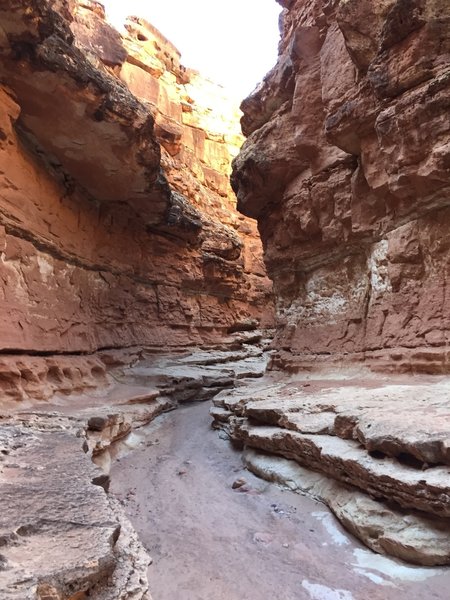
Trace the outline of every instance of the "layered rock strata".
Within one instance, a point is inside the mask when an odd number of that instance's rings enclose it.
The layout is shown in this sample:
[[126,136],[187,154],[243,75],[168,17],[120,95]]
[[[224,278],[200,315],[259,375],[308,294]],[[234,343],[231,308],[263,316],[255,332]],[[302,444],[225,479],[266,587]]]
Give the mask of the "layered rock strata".
[[[376,551],[425,565],[449,563],[450,472],[448,451],[450,428],[448,378],[399,377],[398,373],[447,374],[450,368],[448,345],[450,315],[447,280],[450,251],[448,232],[450,201],[450,6],[447,1],[357,0],[279,0],[283,7],[278,63],[255,92],[243,102],[242,128],[248,138],[234,164],[232,181],[241,211],[258,219],[268,271],[274,283],[277,306],[274,370],[314,373],[282,382],[283,374],[273,375],[262,387],[220,395],[212,412],[216,426],[225,428],[233,440],[245,447],[248,467],[261,475],[322,499],[349,530]],[[366,367],[392,376],[375,378]]]
[[151,600],[148,593],[147,570],[150,560],[118,503],[96,483],[103,476],[84,453],[72,419],[60,417],[33,419],[31,415],[22,415],[20,424],[15,421],[3,423],[0,429],[0,443],[2,455],[0,467],[0,481],[3,498],[0,525],[1,552],[0,583],[1,596],[6,600],[61,600],[91,597],[100,600]]
[[347,528],[373,550],[424,565],[450,564],[450,456],[448,450],[450,434],[448,377],[437,380],[386,378],[312,379],[289,378],[278,376],[264,379],[253,385],[231,391],[224,391],[214,398],[214,407],[211,411],[215,427],[224,429],[233,441],[246,448],[246,465],[257,474],[323,500]]
[[450,317],[447,278],[449,254],[450,158],[449,132],[450,72],[450,6],[446,0],[383,0],[279,0],[283,8],[278,63],[255,92],[243,102],[242,128],[248,138],[234,165],[233,182],[242,212],[257,219],[265,250],[265,260],[277,294],[277,365],[289,369],[308,368],[321,363],[364,362],[381,371],[443,373],[450,369],[448,342]]
[[14,403],[2,417],[0,427],[0,596],[7,600],[150,600],[147,568],[151,560],[124,514],[122,505],[108,493],[110,466],[115,457],[149,443],[143,427],[162,413],[174,409],[181,402],[205,400],[243,381],[263,376],[267,359],[255,340],[247,339],[233,349],[218,348],[207,352],[200,349],[162,356],[143,351],[133,362],[134,366],[116,365],[108,375],[115,381],[106,388],[68,396],[56,393],[51,400],[39,403]]
[[181,65],[178,50],[147,22],[132,17],[122,35],[107,24],[102,5],[90,0],[38,0],[31,2],[0,0],[0,483],[2,500],[0,524],[0,597],[41,600],[150,600],[147,578],[148,557],[120,506],[108,493],[109,465],[115,445],[124,440],[132,446],[132,432],[181,402],[210,398],[242,377],[262,376],[265,365],[257,327],[269,327],[272,320],[271,282],[266,277],[255,222],[237,213],[228,178],[231,160],[241,145],[237,111],[217,86]]
[[75,355],[128,347],[166,348],[216,343],[235,331],[271,325],[270,284],[265,275],[255,224],[235,211],[235,201],[228,182],[230,162],[241,144],[237,110],[224,98],[221,89],[180,64],[180,54],[158,31],[140,19],[131,19],[123,36],[105,22],[102,5],[92,1],[70,1],[22,3],[4,0],[0,4],[0,198],[1,292],[0,329],[2,360],[1,388],[14,399],[50,396],[55,390],[74,391],[100,383],[108,366],[95,356],[90,361]]

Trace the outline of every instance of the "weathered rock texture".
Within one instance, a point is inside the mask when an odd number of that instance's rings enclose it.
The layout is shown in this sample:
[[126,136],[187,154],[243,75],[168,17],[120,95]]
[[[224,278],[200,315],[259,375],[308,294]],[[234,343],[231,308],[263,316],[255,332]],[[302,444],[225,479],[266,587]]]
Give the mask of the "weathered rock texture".
[[228,179],[231,159],[241,145],[237,112],[223,96],[222,91],[197,73],[181,66],[179,52],[144,20],[130,19],[124,38],[104,21],[103,7],[97,2],[65,0],[26,3],[0,0],[0,20],[0,352],[13,355],[2,359],[1,387],[8,396],[18,398],[49,395],[56,389],[68,391],[100,383],[106,367],[96,359],[27,358],[21,354],[87,354],[103,349],[150,346],[166,348],[217,342],[233,331],[271,324],[270,284],[265,275],[255,223],[237,213]]
[[[148,23],[133,17],[122,36],[105,22],[102,5],[89,0],[0,0],[0,497],[0,598],[43,600],[150,600],[146,571],[150,560],[118,503],[107,492],[111,446],[180,401],[208,399],[244,376],[262,376],[265,365],[263,351],[251,345],[263,338],[256,328],[271,326],[273,306],[255,222],[237,213],[229,179],[231,160],[240,147],[239,114],[216,85],[180,65],[179,51]],[[195,346],[218,346],[217,353],[188,358],[181,350]],[[169,352],[178,352],[179,365],[174,365]],[[154,353],[169,353],[164,359]]]
[[232,439],[246,447],[248,466],[259,474],[323,498],[347,528],[375,550],[423,564],[450,563],[449,530],[450,516],[448,378],[387,380],[357,368],[361,379],[350,378],[354,370],[337,368],[357,363],[381,372],[444,374],[449,372],[450,299],[447,281],[450,255],[450,4],[445,0],[278,0],[283,7],[278,63],[255,92],[243,102],[242,129],[248,138],[234,164],[232,179],[241,212],[258,219],[269,275],[273,279],[277,304],[274,370],[315,371],[314,375],[280,383],[281,372],[257,388],[219,394],[212,412],[217,427],[225,427]]
[[450,525],[449,378],[425,379],[419,376],[413,382],[409,376],[332,379],[292,379],[278,375],[233,391],[224,391],[214,398],[214,407],[211,411],[216,428],[224,428],[233,440],[247,448],[247,466],[257,474],[319,498],[327,503],[343,524],[373,550],[424,565],[450,564]]
[[249,137],[234,165],[233,183],[241,211],[258,219],[269,273],[274,282],[278,306],[277,365],[293,369],[331,361],[365,361],[378,370],[440,373],[449,371],[450,302],[448,285],[450,194],[449,108],[450,104],[450,5],[447,0],[282,0],[280,56],[277,64],[254,94],[243,102],[243,132]]
[[113,369],[114,385],[80,394],[55,394],[51,400],[37,404],[14,402],[6,412],[2,405],[0,431],[0,598],[10,600],[151,600],[148,591],[147,568],[151,560],[124,514],[120,503],[108,493],[110,466],[117,453],[137,448],[146,438],[137,430],[164,412],[174,409],[179,402],[196,401],[210,398],[244,378],[262,377],[266,363],[263,351],[250,340],[239,349],[174,353],[163,356],[144,351],[134,362],[134,366],[118,365]]
[[75,435],[75,424],[66,418],[41,419],[34,423],[32,416],[22,416],[22,423],[4,423],[0,429],[0,444],[2,455],[0,462],[0,482],[2,490],[2,507],[0,523],[1,556],[0,571],[0,593],[4,600],[76,600],[88,597],[98,600],[150,600],[146,572],[150,559],[116,501],[107,495],[97,482],[102,480],[101,472],[81,450],[81,439]]

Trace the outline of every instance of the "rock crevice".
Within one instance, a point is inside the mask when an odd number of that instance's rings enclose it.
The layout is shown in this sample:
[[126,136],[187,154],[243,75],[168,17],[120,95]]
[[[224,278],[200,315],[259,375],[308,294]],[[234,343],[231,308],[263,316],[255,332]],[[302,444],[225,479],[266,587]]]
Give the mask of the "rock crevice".
[[0,6],[1,21],[0,110],[0,228],[2,307],[0,313],[1,353],[46,354],[91,354],[107,348],[152,347],[166,349],[221,342],[229,330],[251,322],[255,328],[273,325],[271,285],[266,276],[255,223],[237,213],[228,178],[231,160],[242,142],[238,122],[239,114],[221,88],[181,65],[178,51],[153,26],[138,18],[129,19],[123,36],[106,22],[103,7],[95,2],[36,2],[30,7],[5,0]]
[[[147,570],[150,559],[117,501],[108,493],[110,450],[140,427],[181,402],[209,399],[244,377],[261,377],[265,362],[256,346],[273,324],[272,286],[266,275],[256,223],[238,213],[229,181],[231,162],[242,142],[239,126],[239,112],[220,87],[181,64],[178,50],[154,27],[140,18],[130,17],[122,34],[108,24],[102,5],[92,0],[0,0],[0,480],[3,498],[0,523],[0,596],[25,600],[149,600]],[[189,358],[199,346],[207,356]],[[170,352],[180,360],[175,366]]]
[[[182,65],[179,50],[152,25],[137,17],[129,18],[122,34],[108,24],[102,5],[94,0],[0,0],[0,479],[7,496],[15,499],[0,514],[0,574],[5,597],[44,600],[148,600],[147,568],[150,560],[117,501],[108,494],[110,465],[120,444],[133,448],[133,431],[182,403],[212,399],[213,425],[245,451],[244,462],[254,473],[325,501],[345,526],[373,550],[424,565],[450,565],[450,523],[448,383],[450,318],[447,283],[450,208],[449,99],[450,14],[447,0],[283,0],[279,62],[242,106],[242,141],[238,111],[215,84]],[[266,332],[276,323],[269,374]]]

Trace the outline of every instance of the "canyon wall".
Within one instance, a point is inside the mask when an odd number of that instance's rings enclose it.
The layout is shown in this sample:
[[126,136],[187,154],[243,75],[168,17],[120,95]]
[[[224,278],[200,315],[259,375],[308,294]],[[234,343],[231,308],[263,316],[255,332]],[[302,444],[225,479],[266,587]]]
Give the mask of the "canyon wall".
[[261,377],[265,367],[261,330],[273,326],[272,284],[266,275],[256,222],[238,213],[229,181],[232,160],[242,144],[238,110],[217,85],[181,65],[179,51],[148,22],[132,17],[121,34],[107,23],[102,5],[91,0],[0,0],[0,495],[4,500],[0,513],[0,598],[7,600],[150,600],[147,570],[151,560],[119,502],[109,491],[109,469],[122,439],[127,444],[129,434],[182,402],[206,400],[246,377]]
[[232,180],[241,212],[258,219],[269,275],[273,279],[277,301],[276,366],[293,370],[333,363],[362,363],[378,370],[437,373],[449,372],[450,298],[447,282],[450,253],[450,141],[450,4],[444,0],[278,0],[283,7],[280,24],[282,36],[277,64],[254,93],[243,102],[242,129],[248,138],[234,164]]
[[154,27],[139,18],[129,19],[123,36],[106,23],[103,6],[95,1],[60,0],[27,2],[0,1],[0,337],[0,375],[4,394],[13,398],[48,396],[56,390],[68,391],[101,384],[105,374],[105,359],[114,362],[113,351],[129,347],[176,348],[231,340],[228,334],[272,325],[271,285],[266,276],[255,223],[235,211],[236,200],[229,185],[230,163],[241,144],[238,110],[225,97],[222,89],[180,64],[180,53]]

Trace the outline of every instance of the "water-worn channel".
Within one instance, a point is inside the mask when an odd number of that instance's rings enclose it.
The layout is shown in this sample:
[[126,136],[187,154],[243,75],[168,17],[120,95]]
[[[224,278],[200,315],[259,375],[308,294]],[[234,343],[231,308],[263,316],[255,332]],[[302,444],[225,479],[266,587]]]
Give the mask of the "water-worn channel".
[[[240,453],[210,428],[209,402],[182,407],[159,418],[149,426],[133,434],[136,448],[132,451],[120,453],[112,468],[112,492],[119,498],[153,560],[149,570],[150,589],[154,600],[374,600],[448,600],[448,574],[445,569],[415,567],[375,554],[360,544],[345,531],[321,503],[259,480],[243,468]],[[242,477],[247,483],[234,490],[232,484]]]

